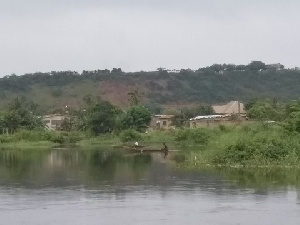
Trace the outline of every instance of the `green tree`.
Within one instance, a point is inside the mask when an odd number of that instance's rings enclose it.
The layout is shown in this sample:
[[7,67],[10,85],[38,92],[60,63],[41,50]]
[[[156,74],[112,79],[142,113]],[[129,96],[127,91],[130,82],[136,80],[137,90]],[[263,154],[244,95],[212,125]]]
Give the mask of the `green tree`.
[[121,125],[121,129],[133,129],[138,131],[142,131],[146,129],[149,124],[151,120],[151,114],[147,108],[142,106],[132,106],[122,117],[120,120]]
[[212,106],[208,105],[199,105],[195,107],[185,108],[184,108],[175,114],[175,116],[173,120],[173,124],[176,126],[181,126],[185,124],[188,120],[194,117],[202,115],[210,115],[214,114],[214,110],[213,110]]
[[249,69],[253,71],[265,70],[266,68],[265,62],[264,64],[262,61],[252,61],[248,66]]
[[139,105],[141,102],[142,98],[144,95],[144,93],[142,92],[137,88],[132,91],[128,93],[129,99],[128,99],[131,106]]
[[253,100],[246,104],[246,108],[248,117],[253,119],[264,120],[271,120],[280,121],[284,119],[285,117],[285,106],[277,101],[276,99],[261,99],[257,100]]
[[294,131],[300,132],[300,99],[292,102],[291,104],[287,105],[286,112],[287,112],[287,116],[288,128],[289,130]]
[[80,129],[88,131],[95,135],[106,133],[113,131],[116,127],[116,123],[117,115],[121,113],[120,109],[113,105],[109,102],[107,101],[99,100],[96,102],[92,101],[89,97],[89,99],[87,107],[78,114],[80,123],[78,124],[79,128]]
[[10,132],[14,133],[19,127],[20,129],[20,125],[22,121],[22,120],[21,116],[15,111],[5,111],[1,113],[1,124],[0,126],[3,128],[8,128]]
[[37,110],[38,106],[31,101],[27,100],[24,96],[20,98],[16,98],[10,103],[5,111],[1,113],[1,125],[3,128],[7,128],[12,132],[14,132],[21,128],[24,129],[30,130],[38,128],[43,128],[44,126],[43,121],[42,123],[41,117],[37,116]]
[[219,72],[222,70],[223,70],[223,66],[220,64],[213,64],[213,65],[209,67],[209,68],[218,73]]

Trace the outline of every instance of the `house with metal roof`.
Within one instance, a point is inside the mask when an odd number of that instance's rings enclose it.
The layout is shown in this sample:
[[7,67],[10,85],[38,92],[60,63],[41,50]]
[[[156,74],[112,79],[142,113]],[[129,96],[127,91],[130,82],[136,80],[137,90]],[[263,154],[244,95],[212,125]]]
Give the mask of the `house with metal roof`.
[[232,125],[236,124],[240,124],[241,122],[246,120],[246,112],[244,109],[244,104],[238,101],[232,101],[225,105],[218,105],[212,106],[216,114],[212,115],[207,115],[197,116],[189,120],[190,127],[203,127],[217,125],[224,125],[228,124]]
[[229,115],[233,114],[246,115],[246,111],[244,109],[244,104],[238,101],[232,101],[225,105],[216,105],[212,106],[216,114],[221,115]]

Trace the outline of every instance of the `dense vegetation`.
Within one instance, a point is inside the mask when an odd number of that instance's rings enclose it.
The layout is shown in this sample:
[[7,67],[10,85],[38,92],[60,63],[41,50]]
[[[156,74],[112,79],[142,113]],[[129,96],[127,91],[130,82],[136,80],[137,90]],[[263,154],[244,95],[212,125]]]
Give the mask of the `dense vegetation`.
[[300,94],[300,89],[297,87],[300,82],[300,72],[296,70],[284,69],[282,65],[278,70],[268,66],[261,62],[253,62],[248,65],[215,64],[211,66],[199,69],[195,71],[183,69],[175,72],[160,68],[156,71],[146,72],[125,73],[120,69],[106,70],[84,71],[80,74],[78,72],[68,71],[26,74],[21,76],[10,75],[0,79],[0,106],[4,106],[14,98],[21,95],[25,96],[40,105],[42,112],[48,112],[63,106],[68,105],[74,107],[80,107],[83,103],[82,98],[89,94],[108,100],[114,104],[121,107],[128,106],[127,93],[138,86],[140,91],[144,93],[143,100],[151,107],[159,107],[166,104],[177,105],[182,105],[200,103],[216,103],[227,102],[233,100],[248,101],[256,97],[270,97],[285,100],[297,98]]
[[[73,72],[59,72],[28,74],[20,77],[13,75],[0,79],[2,103],[6,103],[0,112],[0,127],[3,133],[0,137],[1,145],[15,147],[14,143],[21,143],[22,147],[39,142],[50,146],[54,144],[63,145],[77,143],[83,145],[94,143],[104,143],[108,141],[115,143],[139,141],[146,142],[165,142],[187,146],[193,146],[193,150],[190,156],[189,165],[209,164],[228,165],[268,165],[281,164],[294,166],[300,163],[300,90],[298,86],[300,79],[300,73],[295,70],[272,70],[261,62],[253,62],[246,66],[224,65],[215,65],[195,71],[182,70],[178,73],[170,72],[163,69],[154,72],[124,73],[121,69],[107,70],[89,72],[85,71],[81,74]],[[195,104],[191,107],[170,110],[175,115],[173,123],[179,129],[166,131],[145,132],[154,113],[169,112],[162,104],[174,102],[181,103],[210,102],[232,100],[237,98],[247,100],[245,106],[248,118],[254,123],[235,127],[221,126],[210,128],[188,128],[186,122],[189,118],[199,115],[205,115],[214,113],[212,107],[207,104]],[[59,132],[46,131],[40,115],[48,107],[57,112],[66,113],[69,117],[62,124]],[[121,107],[113,102],[98,94],[95,88],[99,88],[97,83],[104,84],[109,81],[111,86],[108,93],[119,92],[126,101],[126,107]],[[115,83],[128,85],[130,89],[113,88]],[[73,105],[68,101],[73,97],[78,104]],[[36,101],[38,97],[49,105]],[[61,108],[59,98],[67,108]],[[32,93],[40,93],[35,98]],[[44,100],[52,98],[53,102]],[[261,98],[266,96],[271,96],[271,98]]]

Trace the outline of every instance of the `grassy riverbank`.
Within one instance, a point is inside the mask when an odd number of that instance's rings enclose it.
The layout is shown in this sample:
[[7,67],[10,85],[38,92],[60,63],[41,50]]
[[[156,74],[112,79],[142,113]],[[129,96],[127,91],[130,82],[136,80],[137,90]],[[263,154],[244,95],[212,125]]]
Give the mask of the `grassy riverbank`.
[[40,149],[51,148],[61,146],[68,146],[75,145],[77,142],[86,137],[83,133],[77,132],[57,132],[41,130],[32,130],[30,131],[26,130],[22,130],[13,134],[7,135],[0,135],[0,147],[3,148],[26,149],[38,148]]
[[194,150],[190,153],[189,158],[182,167],[196,167],[208,165],[213,166],[232,166],[236,167],[240,166],[247,167],[268,167],[272,166],[297,167],[300,165],[300,134],[287,131],[282,125],[274,124],[267,124],[262,123],[249,126],[233,127],[219,127],[219,129],[214,129],[214,134],[209,139],[208,143],[203,148]]
[[[300,134],[296,132],[291,132],[286,129],[284,124],[270,123],[261,123],[242,126],[222,126],[207,128],[188,128],[165,131],[155,131],[147,133],[138,133],[134,131],[124,131],[120,133],[90,140],[89,143],[92,144],[94,140],[96,144],[106,143],[119,144],[124,142],[131,143],[138,141],[143,144],[147,144],[155,148],[161,147],[161,142],[166,142],[170,148],[181,149],[183,153],[187,155],[188,160],[184,162],[183,166],[188,167],[196,167],[209,165],[212,166],[232,166],[237,167],[241,166],[256,167],[268,167],[272,166],[289,167],[296,167],[300,165]],[[87,141],[81,141],[82,146],[86,145]]]
[[95,137],[79,132],[61,132],[39,131],[20,131],[12,135],[4,135],[0,136],[1,148],[50,148],[60,146],[68,147],[75,146],[86,148],[104,145],[110,146],[124,144],[122,143],[132,144],[136,141],[150,146],[154,148],[160,148],[162,143],[166,142],[170,148],[182,149],[188,160],[184,162],[183,167],[196,167],[208,165],[219,166],[265,166],[282,166],[291,167],[300,165],[300,134],[296,132],[291,132],[287,130],[283,124],[269,123],[259,123],[245,126],[221,126],[209,128],[197,128],[199,129],[188,128],[165,131],[156,131],[145,133],[140,133],[133,130],[128,130]]

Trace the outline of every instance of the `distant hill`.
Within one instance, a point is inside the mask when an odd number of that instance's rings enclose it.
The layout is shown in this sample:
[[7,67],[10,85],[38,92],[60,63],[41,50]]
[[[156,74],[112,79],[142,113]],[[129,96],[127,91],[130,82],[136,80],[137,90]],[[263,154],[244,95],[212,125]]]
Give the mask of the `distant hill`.
[[165,105],[183,105],[205,103],[224,103],[233,100],[246,101],[257,97],[261,98],[268,97],[286,100],[300,98],[300,72],[296,70],[282,69],[278,70],[266,69],[253,70],[245,68],[228,70],[222,68],[215,69],[212,66],[194,71],[189,70],[169,71],[162,69],[152,72],[123,73],[120,69],[88,71],[84,71],[80,74],[76,72],[69,71],[26,74],[21,76],[11,75],[0,79],[0,107],[2,107],[13,98],[17,96],[25,96],[41,106],[46,111],[66,106],[67,105],[76,107],[81,105],[83,97],[90,94],[94,96],[99,96],[103,99],[108,100],[117,105],[123,107],[128,106],[128,97],[127,93],[137,88],[144,93],[144,100],[146,104]]

